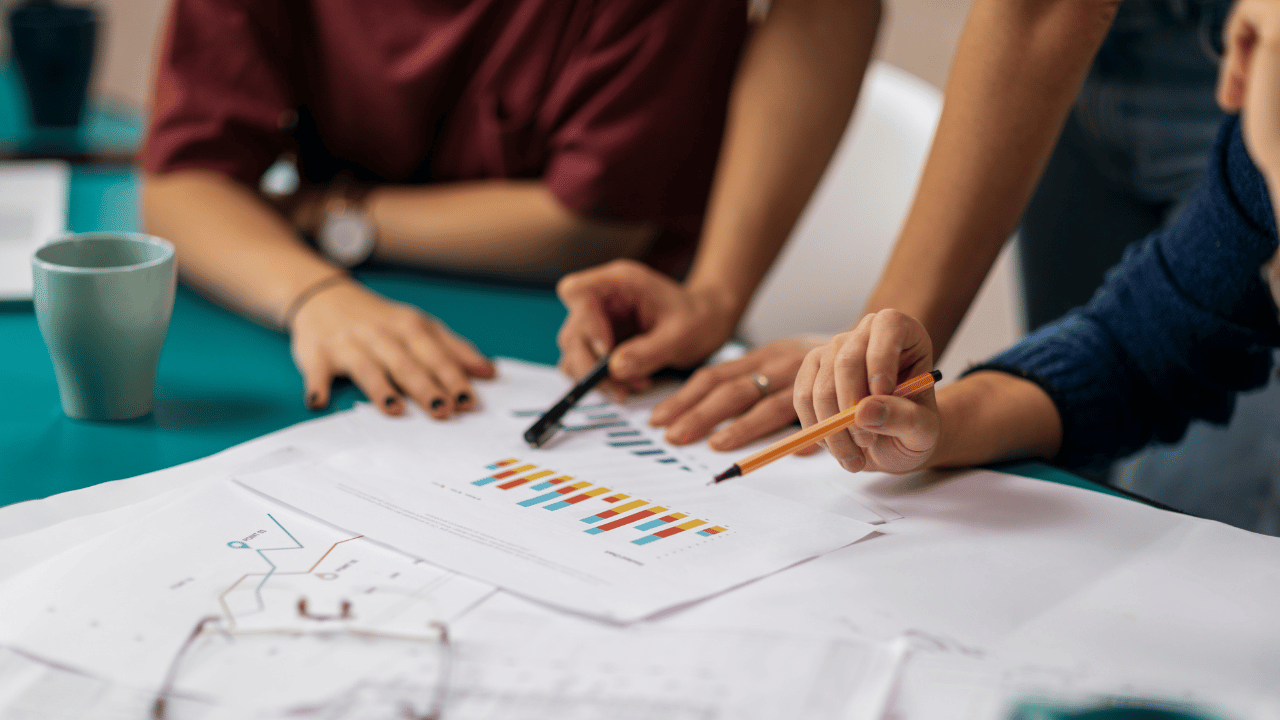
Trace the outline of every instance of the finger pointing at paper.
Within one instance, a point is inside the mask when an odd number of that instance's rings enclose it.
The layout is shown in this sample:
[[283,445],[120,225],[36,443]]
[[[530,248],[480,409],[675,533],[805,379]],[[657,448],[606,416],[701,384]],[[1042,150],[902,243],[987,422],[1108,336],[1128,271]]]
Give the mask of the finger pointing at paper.
[[713,353],[730,335],[740,310],[726,307],[710,293],[699,293],[640,263],[628,260],[620,260],[565,276],[556,289],[569,313],[557,337],[561,352],[560,366],[571,378],[580,378],[607,352],[612,351],[610,378],[601,388],[618,396],[647,388],[651,374],[664,367],[690,368]]
[[938,445],[940,422],[933,389],[908,398],[890,396],[899,382],[932,370],[932,343],[920,322],[896,310],[885,310],[865,316],[853,331],[837,335],[826,345],[809,352],[796,378],[793,398],[797,415],[806,428],[870,397],[859,406],[855,424],[823,441],[832,455],[850,472],[865,470],[905,472],[919,468],[927,462]]

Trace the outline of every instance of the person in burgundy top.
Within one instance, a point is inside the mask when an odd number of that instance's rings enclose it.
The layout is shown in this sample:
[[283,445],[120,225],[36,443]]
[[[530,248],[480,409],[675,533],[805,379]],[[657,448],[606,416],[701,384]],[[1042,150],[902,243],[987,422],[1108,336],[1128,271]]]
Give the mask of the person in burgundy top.
[[[616,257],[639,257],[656,246],[694,245],[715,165],[730,86],[747,28],[742,0],[472,0],[307,1],[177,0],[171,10],[142,164],[147,173],[143,210],[148,228],[175,241],[185,280],[257,319],[292,332],[295,358],[307,381],[309,404],[323,405],[334,375],[349,374],[371,399],[394,411],[402,401],[396,387],[439,417],[472,404],[467,377],[493,374],[489,362],[433,319],[371,293],[346,275],[338,254],[313,251],[294,230],[313,231],[324,248],[324,220],[341,211],[372,227],[376,259],[469,272],[548,279]],[[307,191],[276,205],[257,191],[264,171],[283,156],[293,156]]]

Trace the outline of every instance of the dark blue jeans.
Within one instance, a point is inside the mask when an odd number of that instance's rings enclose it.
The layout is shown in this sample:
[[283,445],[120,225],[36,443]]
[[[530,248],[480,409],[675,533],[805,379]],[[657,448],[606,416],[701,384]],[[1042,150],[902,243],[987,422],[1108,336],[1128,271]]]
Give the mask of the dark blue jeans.
[[[1229,0],[1126,0],[1095,62],[1021,225],[1018,241],[1027,327],[1035,328],[1086,302],[1130,242],[1140,239],[1175,215],[1202,176],[1210,146],[1223,116],[1214,99],[1222,25],[1230,5]],[[1280,534],[1280,389],[1274,381],[1269,387],[1241,398],[1229,427],[1194,424],[1181,444],[1152,447],[1110,468],[1109,476],[1116,484],[1182,510],[1257,531]]]

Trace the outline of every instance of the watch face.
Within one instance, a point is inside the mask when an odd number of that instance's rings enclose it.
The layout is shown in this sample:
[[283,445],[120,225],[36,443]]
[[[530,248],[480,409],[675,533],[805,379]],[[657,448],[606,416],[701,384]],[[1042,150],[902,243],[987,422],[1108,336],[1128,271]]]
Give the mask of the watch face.
[[319,230],[317,239],[321,250],[327,257],[347,267],[355,266],[367,259],[372,254],[374,247],[374,235],[373,228],[361,212],[345,209],[328,214]]

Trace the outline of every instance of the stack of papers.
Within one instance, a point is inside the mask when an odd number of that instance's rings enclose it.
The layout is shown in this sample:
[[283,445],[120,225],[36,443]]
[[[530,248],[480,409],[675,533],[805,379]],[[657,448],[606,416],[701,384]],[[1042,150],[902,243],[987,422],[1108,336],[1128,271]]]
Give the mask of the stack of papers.
[[617,407],[591,395],[547,449],[531,450],[518,439],[536,411],[554,401],[567,384],[553,369],[502,360],[498,380],[480,386],[483,410],[440,423],[419,414],[393,419],[364,407],[291,428],[186,466],[0,511],[0,527],[27,530],[0,541],[0,716],[77,717],[258,717],[639,718],[1002,718],[1026,704],[1082,708],[1114,698],[1222,718],[1280,718],[1280,612],[1280,541],[1084,490],[990,472],[848,475],[827,457],[789,458],[734,482],[708,488],[707,479],[738,457],[669,445],[645,423],[651,402]]

